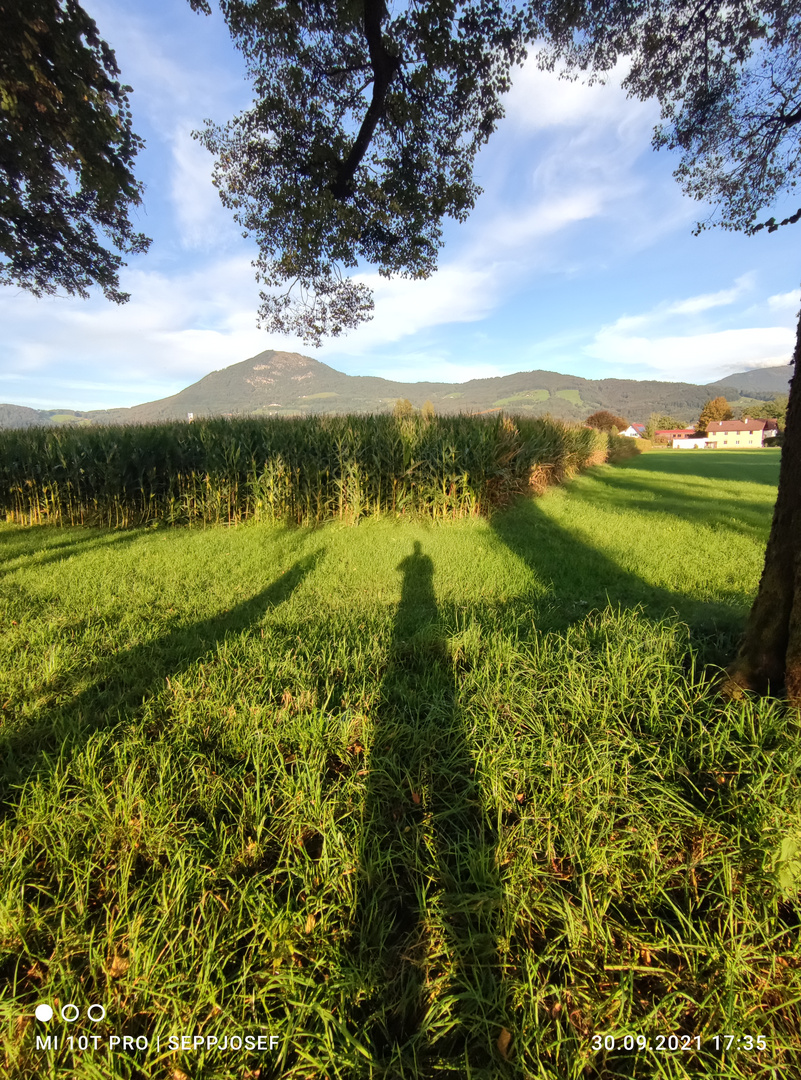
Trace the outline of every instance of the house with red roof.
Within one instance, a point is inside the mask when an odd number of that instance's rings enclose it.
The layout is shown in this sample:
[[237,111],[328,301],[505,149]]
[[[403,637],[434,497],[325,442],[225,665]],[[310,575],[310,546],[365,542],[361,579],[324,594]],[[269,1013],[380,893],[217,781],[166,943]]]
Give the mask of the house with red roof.
[[776,419],[750,419],[746,417],[742,420],[714,421],[707,424],[707,445],[716,448],[759,448],[765,446],[765,440],[778,434],[778,425]]
[[656,430],[654,434],[654,441],[671,444],[674,439],[685,439],[695,435],[695,429],[693,427],[680,429],[666,429]]

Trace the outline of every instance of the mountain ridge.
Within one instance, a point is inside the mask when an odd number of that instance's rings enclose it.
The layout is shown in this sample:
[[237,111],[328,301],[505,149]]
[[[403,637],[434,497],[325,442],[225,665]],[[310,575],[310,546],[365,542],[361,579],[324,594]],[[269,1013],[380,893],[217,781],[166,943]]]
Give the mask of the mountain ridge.
[[504,411],[532,415],[549,414],[567,420],[581,420],[597,409],[609,409],[632,421],[646,420],[651,412],[669,413],[688,422],[695,418],[709,398],[737,390],[744,402],[768,399],[785,391],[790,375],[789,364],[737,373],[705,385],[654,380],[608,379],[595,380],[543,370],[525,371],[459,383],[425,382],[407,383],[375,376],[349,375],[303,354],[267,349],[253,357],[208,374],[174,395],[128,408],[101,410],[35,410],[25,406],[0,404],[0,427],[23,427],[57,423],[99,424],[120,423],[146,423],[215,415],[300,415],[312,413],[382,412],[391,410],[398,398],[407,398],[418,408],[429,399],[439,413]]

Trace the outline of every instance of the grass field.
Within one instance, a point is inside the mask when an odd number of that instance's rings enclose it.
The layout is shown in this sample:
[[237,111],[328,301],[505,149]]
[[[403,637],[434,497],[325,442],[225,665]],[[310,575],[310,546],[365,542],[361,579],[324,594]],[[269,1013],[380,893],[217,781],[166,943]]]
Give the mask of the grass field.
[[[799,714],[773,699],[723,705],[710,678],[731,653],[759,579],[778,472],[778,451],[653,452],[616,467],[604,466],[492,517],[440,523],[369,521],[354,526],[101,530],[0,525],[2,764],[0,768],[0,1017],[5,1074],[11,1078],[234,1080],[286,1077],[367,1078],[800,1077],[801,1020]],[[275,1049],[172,1048],[169,1037],[275,1036]],[[49,1025],[32,1018],[40,1001],[58,1010]],[[73,1025],[57,1018],[67,1001],[83,1011]],[[107,1049],[110,1035],[140,1040],[140,1047]],[[92,1002],[108,1010],[97,1024],[84,1016]],[[35,1046],[45,1034],[61,1036],[59,1049]]]

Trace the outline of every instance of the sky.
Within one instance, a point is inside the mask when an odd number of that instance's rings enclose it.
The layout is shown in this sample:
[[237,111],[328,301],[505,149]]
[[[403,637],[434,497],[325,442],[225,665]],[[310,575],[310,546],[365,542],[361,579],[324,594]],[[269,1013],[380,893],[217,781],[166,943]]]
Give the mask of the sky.
[[132,299],[121,307],[106,301],[99,290],[88,301],[62,296],[37,299],[18,287],[0,287],[0,402],[82,410],[128,406],[170,395],[208,374],[272,348],[304,353],[351,375],[375,375],[406,381],[459,381],[541,369],[593,378],[657,379],[706,383],[734,372],[790,361],[801,294],[797,230],[791,226],[749,237],[715,228],[694,237],[693,228],[712,208],[685,197],[672,175],[679,157],[667,151],[652,151],[651,136],[660,114],[655,103],[629,100],[621,89],[622,65],[605,85],[587,86],[539,71],[531,58],[517,71],[506,104],[506,116],[476,162],[476,176],[484,191],[467,223],[447,222],[438,271],[426,281],[384,280],[365,266],[357,275],[376,290],[374,320],[317,348],[258,329],[253,242],[244,238],[211,182],[212,158],[191,136],[208,119],[224,123],[252,100],[242,59],[233,47],[221,17],[194,14],[185,0],[83,0],[132,88],[133,129],[147,141],[135,167],[147,190],[133,221],[154,240],[147,255],[129,257],[120,282]]

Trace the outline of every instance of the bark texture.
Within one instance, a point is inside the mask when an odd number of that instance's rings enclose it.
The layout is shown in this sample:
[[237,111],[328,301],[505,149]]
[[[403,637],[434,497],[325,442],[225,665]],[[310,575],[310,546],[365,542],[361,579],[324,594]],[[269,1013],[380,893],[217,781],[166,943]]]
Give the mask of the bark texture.
[[740,697],[743,690],[777,693],[784,687],[791,703],[801,707],[801,374],[801,316],[800,312],[780,469],[778,493],[759,591],[750,613],[745,635],[737,657],[729,667],[723,689],[727,697]]

